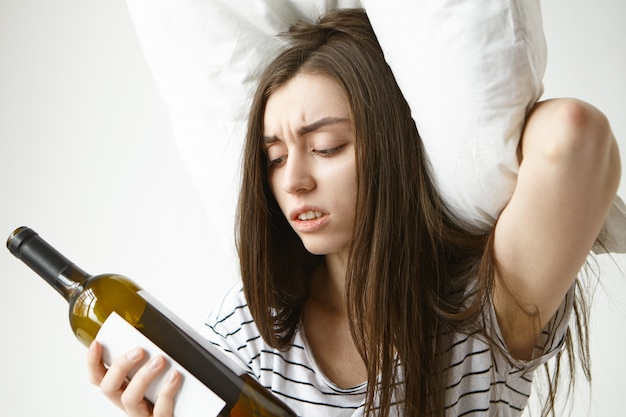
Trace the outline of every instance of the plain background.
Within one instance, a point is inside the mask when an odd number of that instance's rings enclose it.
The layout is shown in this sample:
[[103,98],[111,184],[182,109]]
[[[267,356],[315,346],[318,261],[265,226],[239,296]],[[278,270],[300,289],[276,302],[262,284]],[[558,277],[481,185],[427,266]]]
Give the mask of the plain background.
[[[237,280],[232,248],[222,248],[212,238],[213,230],[175,149],[166,109],[142,55],[124,2],[87,0],[0,0],[0,239],[18,226],[29,225],[90,273],[117,272],[128,275],[195,327],[201,327],[217,296]],[[85,350],[69,332],[66,302],[3,248],[0,255],[0,415],[23,417],[51,415],[100,417],[122,415],[88,383],[84,366]],[[545,97],[574,96],[591,102],[606,112],[621,145],[622,160],[626,162],[626,26],[621,22],[626,13],[624,0],[544,0],[544,21],[549,50]],[[622,396],[626,391],[626,358],[626,278],[612,266],[603,277],[593,305],[591,330],[594,378],[592,397],[582,383],[572,415],[611,416],[622,413]],[[620,195],[626,197],[626,175],[622,176]],[[626,258],[618,255],[617,261],[626,271]]]

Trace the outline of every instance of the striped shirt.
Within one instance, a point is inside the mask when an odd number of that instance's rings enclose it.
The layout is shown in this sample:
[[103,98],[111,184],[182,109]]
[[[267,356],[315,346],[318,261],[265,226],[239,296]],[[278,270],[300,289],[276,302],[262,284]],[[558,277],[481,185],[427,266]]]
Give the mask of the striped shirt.
[[[214,344],[222,348],[236,362],[242,366],[264,386],[285,402],[301,417],[357,417],[363,415],[366,383],[349,388],[340,388],[327,378],[316,363],[303,332],[298,331],[290,348],[285,351],[274,349],[263,341],[248,309],[242,287],[238,285],[226,293],[206,322],[208,339]],[[484,322],[486,332],[495,342],[497,348],[493,348],[480,336],[474,335],[454,334],[449,348],[451,352],[450,379],[446,388],[446,416],[496,416],[506,417],[519,416],[527,404],[531,391],[534,370],[555,355],[562,348],[573,303],[573,287],[566,296],[560,308],[543,332],[531,361],[515,361],[508,355],[492,307]],[[391,415],[400,416],[399,410],[392,410]]]

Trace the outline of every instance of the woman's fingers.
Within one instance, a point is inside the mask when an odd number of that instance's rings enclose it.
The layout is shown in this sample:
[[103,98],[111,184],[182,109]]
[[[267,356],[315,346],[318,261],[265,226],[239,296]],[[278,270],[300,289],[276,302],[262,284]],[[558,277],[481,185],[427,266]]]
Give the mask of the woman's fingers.
[[151,383],[165,370],[167,363],[165,359],[161,356],[155,356],[138,370],[126,387],[120,397],[120,401],[129,416],[135,416],[140,417],[152,415],[155,417],[171,417],[173,413],[175,398],[178,389],[182,381],[181,375],[174,370],[170,371],[162,381],[159,390],[154,406],[144,399],[146,391]]
[[163,382],[156,401],[153,412],[153,417],[171,417],[173,413],[176,393],[182,382],[182,377],[176,370],[172,370]]
[[[90,347],[87,356],[87,362],[89,379],[92,384],[97,385],[106,397],[132,417],[171,417],[173,413],[175,397],[183,379],[180,374],[173,370],[162,380],[156,402],[154,406],[144,398],[149,385],[165,370],[167,364],[165,359],[161,356],[155,356],[141,366],[146,356],[144,350],[138,347],[115,359],[110,367],[106,368],[102,360],[102,346],[95,341]],[[129,375],[135,368],[139,368],[131,380]]]
[[87,367],[89,380],[93,385],[99,386],[102,379],[106,373],[106,369],[102,361],[102,347],[97,341],[93,341],[90,346],[88,350],[87,357]]
[[99,386],[104,395],[121,408],[125,408],[121,401],[121,397],[126,388],[129,374],[135,367],[137,367],[144,358],[145,354],[142,348],[134,348],[126,354],[116,358],[100,380]]
[[126,387],[120,397],[120,401],[129,416],[147,416],[152,414],[152,407],[144,398],[147,389],[151,382],[164,370],[166,363],[165,359],[161,356],[155,356],[138,370]]

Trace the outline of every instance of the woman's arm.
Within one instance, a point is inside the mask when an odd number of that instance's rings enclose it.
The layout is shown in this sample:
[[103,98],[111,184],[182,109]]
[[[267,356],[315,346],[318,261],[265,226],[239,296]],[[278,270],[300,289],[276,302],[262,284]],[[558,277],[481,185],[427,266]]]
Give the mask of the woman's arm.
[[527,120],[520,145],[521,161],[517,184],[512,197],[496,224],[494,246],[497,273],[494,289],[494,304],[500,327],[507,346],[514,358],[529,359],[537,338],[558,308],[584,262],[601,228],[617,189],[620,177],[620,163],[617,145],[605,116],[590,104],[571,99],[559,99],[539,103],[534,107]]

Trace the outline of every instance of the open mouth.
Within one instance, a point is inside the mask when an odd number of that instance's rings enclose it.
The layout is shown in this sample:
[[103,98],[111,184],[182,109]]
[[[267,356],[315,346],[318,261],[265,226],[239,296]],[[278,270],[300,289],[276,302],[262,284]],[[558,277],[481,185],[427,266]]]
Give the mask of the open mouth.
[[325,214],[319,211],[310,210],[301,213],[297,215],[297,220],[303,221],[312,220],[323,217],[324,215]]
[[322,228],[326,224],[327,224],[330,218],[329,213],[324,212],[314,208],[306,208],[292,215],[292,225],[295,230],[302,232],[312,232]]

